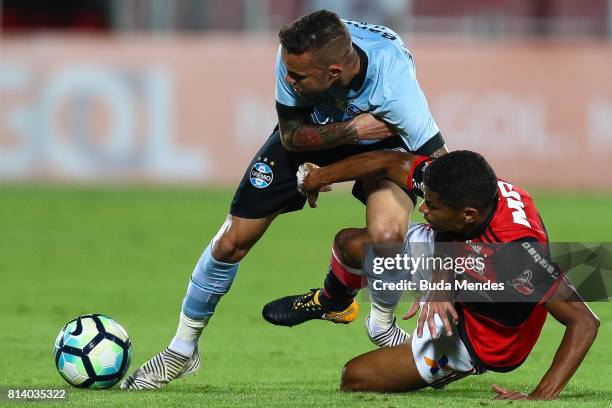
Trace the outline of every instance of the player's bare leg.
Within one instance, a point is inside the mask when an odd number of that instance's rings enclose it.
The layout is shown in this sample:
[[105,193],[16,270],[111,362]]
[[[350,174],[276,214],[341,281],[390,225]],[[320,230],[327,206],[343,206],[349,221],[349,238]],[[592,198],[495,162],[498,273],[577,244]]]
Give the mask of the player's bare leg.
[[356,357],[351,360],[344,366],[341,379],[340,387],[342,391],[400,392],[417,390],[429,386],[420,376],[415,363],[410,342],[395,346],[387,347],[374,350]]
[[221,297],[228,291],[235,277],[239,263],[263,234],[278,214],[258,219],[247,219],[229,215],[217,234],[201,256],[192,274],[183,305],[176,334],[169,346],[145,363],[125,379],[121,386],[122,389],[132,390],[161,388],[173,380],[193,374],[200,368],[200,359],[197,346],[201,335]]
[[342,263],[352,268],[359,269],[362,267],[362,261],[365,256],[363,249],[370,241],[368,234],[367,228],[346,228],[337,233],[334,239],[334,246],[337,250],[337,255]]
[[273,220],[277,217],[278,213],[264,218],[254,219],[250,219],[233,216],[230,213],[213,240],[214,243],[212,253],[213,257],[221,262],[232,263],[240,262],[244,258],[248,252],[263,235]]
[[364,189],[367,193],[366,212],[366,222],[368,234],[372,244],[402,244],[406,235],[411,214],[414,209],[412,201],[400,187],[391,181],[384,179],[373,179],[364,182]]
[[[393,257],[402,252],[410,220],[410,216],[414,208],[413,202],[399,186],[387,180],[381,179],[375,179],[364,182],[364,188],[368,194],[366,215],[368,236],[374,252],[373,256],[386,256]],[[372,285],[373,279],[381,279],[399,281],[405,275],[405,271],[399,270],[395,271],[386,271],[384,276],[368,276],[368,285],[372,300],[370,314],[364,319],[368,336],[372,342],[380,347],[386,347],[401,344],[409,339],[410,335],[398,326],[394,314],[395,309],[401,295],[399,291],[376,290]],[[371,262],[365,254],[361,254],[364,265],[363,271],[367,274],[369,269],[365,263]]]

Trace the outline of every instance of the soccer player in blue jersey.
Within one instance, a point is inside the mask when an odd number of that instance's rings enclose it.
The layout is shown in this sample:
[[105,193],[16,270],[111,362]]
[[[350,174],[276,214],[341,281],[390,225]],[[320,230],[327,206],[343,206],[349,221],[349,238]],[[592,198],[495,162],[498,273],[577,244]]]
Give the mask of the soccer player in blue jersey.
[[[123,389],[161,388],[172,380],[191,374],[199,368],[198,342],[221,297],[228,291],[236,275],[240,262],[279,214],[302,209],[307,199],[297,191],[296,172],[301,163],[311,162],[321,166],[367,151],[389,149],[414,152],[421,155],[437,156],[446,153],[445,143],[430,112],[424,95],[417,81],[413,58],[398,35],[387,27],[343,20],[332,12],[321,10],[305,16],[282,28],[279,34],[280,44],[275,70],[278,125],[248,166],[231,204],[229,214],[218,232],[203,252],[193,271],[182,306],[177,333],[168,346],[129,376],[122,385]],[[404,240],[416,197],[388,180],[377,178],[356,183],[352,193],[366,205],[367,229],[363,238],[374,243],[398,243]],[[362,284],[346,274],[335,274],[336,270],[346,270],[336,251],[332,250],[332,264],[343,268],[330,268],[325,291],[313,291],[296,298],[293,307],[317,311],[321,318],[335,322],[348,323],[356,318],[358,307],[352,297]],[[381,327],[386,330],[392,323],[381,320]]]

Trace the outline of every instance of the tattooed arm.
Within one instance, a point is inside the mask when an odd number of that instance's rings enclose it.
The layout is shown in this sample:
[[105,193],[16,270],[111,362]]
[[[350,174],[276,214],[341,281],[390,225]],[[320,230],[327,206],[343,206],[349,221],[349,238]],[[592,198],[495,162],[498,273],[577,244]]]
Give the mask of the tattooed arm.
[[361,140],[369,140],[382,139],[394,135],[395,131],[383,121],[368,113],[361,114],[346,122],[326,124],[313,124],[309,118],[310,110],[305,108],[291,109],[277,103],[277,108],[281,138],[284,147],[291,151],[304,151],[321,150],[344,144],[352,144],[357,143]]

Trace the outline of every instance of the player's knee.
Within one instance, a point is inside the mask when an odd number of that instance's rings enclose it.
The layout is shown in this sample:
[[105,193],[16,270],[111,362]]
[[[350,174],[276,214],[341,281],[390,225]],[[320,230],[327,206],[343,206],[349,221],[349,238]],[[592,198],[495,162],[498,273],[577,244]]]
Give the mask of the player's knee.
[[341,391],[362,391],[366,390],[366,370],[358,363],[353,359],[346,364],[343,368],[342,373],[340,387]]
[[400,244],[404,241],[406,232],[404,227],[400,226],[395,222],[389,221],[391,222],[379,222],[373,225],[368,225],[368,234],[371,242],[375,244]]
[[364,229],[348,228],[349,229],[344,229],[337,233],[334,239],[334,245],[337,250],[341,261],[347,265],[360,268],[361,264],[361,260],[363,256],[362,251],[362,245],[367,239],[367,234]]
[[215,242],[213,246],[212,255],[214,259],[220,262],[233,263],[240,262],[245,257],[249,250],[250,246],[241,245],[234,235],[226,234],[222,234]]
[[334,243],[335,247],[342,251],[346,249],[351,246],[351,241],[358,235],[360,230],[355,228],[348,228],[342,230],[338,232],[334,238]]

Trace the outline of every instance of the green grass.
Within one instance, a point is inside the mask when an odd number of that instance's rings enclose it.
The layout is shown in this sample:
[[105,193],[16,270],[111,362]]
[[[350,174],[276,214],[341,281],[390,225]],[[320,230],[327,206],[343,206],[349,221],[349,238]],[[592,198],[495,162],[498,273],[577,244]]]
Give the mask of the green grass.
[[[91,312],[107,313],[129,330],[134,346],[132,369],[163,348],[174,334],[182,297],[194,262],[225,218],[232,191],[224,190],[97,189],[60,187],[4,186],[0,188],[0,356],[0,386],[65,386],[52,363],[52,344],[61,326],[76,315]],[[278,296],[300,292],[321,284],[328,261],[331,239],[339,228],[364,225],[364,210],[345,192],[322,195],[319,209],[281,216],[244,261],[230,294],[223,299],[201,342],[204,365],[197,376],[174,383],[161,392],[125,393],[116,389],[104,391],[73,390],[70,398],[72,406],[316,406],[385,407],[414,406],[505,406],[509,403],[492,401],[491,383],[529,392],[546,370],[562,335],[562,327],[550,318],[529,360],[514,373],[473,376],[442,391],[427,390],[409,394],[380,395],[364,393],[348,394],[337,391],[341,367],[349,358],[373,348],[366,337],[361,320],[346,326],[336,326],[319,321],[290,329],[271,326],[260,317],[261,305]],[[557,241],[612,241],[612,195],[572,195],[548,193],[534,195],[552,238]],[[612,307],[606,302],[591,305],[603,322],[595,345],[555,406],[610,406],[612,399],[612,372],[607,337],[612,334]]]

